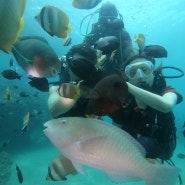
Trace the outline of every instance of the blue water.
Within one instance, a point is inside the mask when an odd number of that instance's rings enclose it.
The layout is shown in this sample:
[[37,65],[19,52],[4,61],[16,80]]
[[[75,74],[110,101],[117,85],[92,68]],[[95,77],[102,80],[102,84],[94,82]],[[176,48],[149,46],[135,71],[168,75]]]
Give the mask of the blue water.
[[[45,185],[62,184],[59,182],[46,182],[45,179],[49,162],[59,153],[50,143],[43,133],[43,123],[52,118],[47,109],[47,103],[48,93],[39,92],[27,84],[28,80],[26,75],[16,63],[14,58],[14,67],[23,76],[21,80],[16,80],[10,81],[0,76],[0,150],[9,153],[14,163],[12,164],[11,174],[8,185],[18,184],[15,168],[16,162],[20,167],[24,176],[24,184],[29,185],[38,185],[47,184]],[[168,65],[177,67],[185,71],[185,53],[184,49],[185,35],[185,17],[184,0],[169,1],[165,0],[158,1],[154,0],[109,0],[116,5],[123,17],[126,29],[130,34],[133,40],[135,34],[142,33],[146,36],[146,45],[155,44],[164,46],[168,51],[168,58],[157,60],[157,66],[162,61],[164,66]],[[19,36],[37,35],[45,37],[56,52],[59,57],[67,52],[70,46],[66,47],[62,46],[62,39],[49,36],[40,26],[34,18],[39,12],[42,7],[46,5],[53,5],[58,7],[69,15],[70,23],[73,27],[72,32],[69,34],[72,39],[72,45],[81,43],[84,37],[80,32],[80,24],[82,19],[87,15],[95,11],[95,9],[100,7],[105,0],[95,8],[88,10],[80,10],[72,7],[70,0],[28,0],[24,14],[25,25]],[[179,159],[176,154],[185,153],[185,139],[182,134],[182,126],[185,121],[185,116],[184,111],[185,107],[184,102],[174,107],[174,111],[176,118],[176,124],[178,129],[177,148],[173,157],[175,164],[182,169],[182,176],[185,184],[185,159]],[[101,179],[101,184],[114,184],[100,172],[88,168],[88,176],[83,176],[79,175],[70,177],[68,181],[62,183],[67,184],[97,184],[99,179]],[[183,95],[185,94],[184,81],[184,77],[180,78],[167,80],[168,84],[173,86]],[[0,50],[0,67],[1,71],[9,68],[9,61],[13,54],[6,54]],[[21,134],[22,120],[27,111],[35,115],[30,120],[28,130],[25,134]],[[7,84],[10,87],[12,94],[11,100],[7,102],[5,98]],[[84,34],[86,31],[87,21],[82,26],[81,30]],[[25,92],[30,96],[26,97],[20,97],[21,90]],[[170,75],[176,74],[175,70],[169,70],[165,72]],[[92,23],[97,20],[97,16],[93,16]],[[139,183],[124,183],[127,184],[141,184]],[[2,147],[5,142],[6,146]],[[55,80],[55,78],[49,80]]]

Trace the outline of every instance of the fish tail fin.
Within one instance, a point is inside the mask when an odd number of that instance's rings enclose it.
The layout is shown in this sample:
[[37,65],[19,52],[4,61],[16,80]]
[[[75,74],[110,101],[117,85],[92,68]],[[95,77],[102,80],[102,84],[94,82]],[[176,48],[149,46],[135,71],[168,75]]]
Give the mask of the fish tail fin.
[[73,27],[74,26],[70,25],[69,24],[67,32],[70,33],[68,32],[72,32],[71,31]]
[[24,20],[23,15],[20,20],[19,29],[18,28],[18,33],[23,29],[24,25]]
[[16,33],[16,40],[14,41],[18,40],[18,36],[21,30],[23,29],[24,25],[24,18],[22,16],[20,20],[19,26]]
[[177,181],[180,170],[180,169],[176,167],[167,166],[155,164],[153,165],[152,166],[152,170],[153,170],[152,174],[148,175],[146,180],[146,184],[149,185],[175,185]]

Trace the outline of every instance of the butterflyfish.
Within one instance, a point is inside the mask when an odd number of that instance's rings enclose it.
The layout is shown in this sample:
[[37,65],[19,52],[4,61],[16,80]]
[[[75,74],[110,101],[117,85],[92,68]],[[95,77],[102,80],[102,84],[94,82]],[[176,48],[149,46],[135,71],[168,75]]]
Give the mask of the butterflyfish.
[[140,51],[142,51],[145,45],[145,36],[142,34],[137,34],[139,35],[135,35],[134,38],[134,39],[138,46]]
[[72,174],[76,174],[77,172],[71,161],[62,154],[58,156],[52,160],[48,167],[48,171],[47,175],[46,180],[55,181],[63,181],[67,180],[67,177],[65,176]]
[[89,9],[93,8],[99,4],[102,0],[71,0],[72,2],[73,7],[80,9]]
[[68,26],[69,20],[69,19],[66,13],[58,8],[53,6],[44,6],[41,10],[40,12],[35,18],[41,26],[46,32],[52,36],[54,36],[54,35],[61,38],[66,38],[69,31],[70,32],[72,28],[72,26]]
[[18,37],[18,36],[24,25],[23,14],[25,8],[26,0],[1,0],[0,5],[0,45],[0,49],[4,51],[5,52],[10,53],[12,49],[12,46],[15,42]]

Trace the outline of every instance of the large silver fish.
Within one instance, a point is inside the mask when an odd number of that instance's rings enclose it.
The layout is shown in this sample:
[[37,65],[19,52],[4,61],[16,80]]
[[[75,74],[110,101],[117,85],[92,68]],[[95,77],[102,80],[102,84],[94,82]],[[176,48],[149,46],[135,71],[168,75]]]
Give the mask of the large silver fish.
[[54,119],[49,121],[45,123],[46,128],[44,131],[51,141],[67,158],[71,160],[76,169],[81,173],[85,173],[83,165],[95,168],[104,171],[108,176],[112,180],[116,182],[122,182],[140,180],[144,180],[147,185],[175,185],[176,181],[178,177],[179,169],[175,167],[153,164],[149,163],[145,158],[145,152],[143,147],[133,138],[129,134],[113,125],[102,121],[91,118],[67,117],[69,118],[64,118]]
[[21,0],[17,1],[13,0],[1,0],[0,3],[0,45],[0,49],[8,53],[11,52],[12,46],[13,44],[16,40],[19,34],[19,33],[23,27],[23,13],[25,8],[26,0]]

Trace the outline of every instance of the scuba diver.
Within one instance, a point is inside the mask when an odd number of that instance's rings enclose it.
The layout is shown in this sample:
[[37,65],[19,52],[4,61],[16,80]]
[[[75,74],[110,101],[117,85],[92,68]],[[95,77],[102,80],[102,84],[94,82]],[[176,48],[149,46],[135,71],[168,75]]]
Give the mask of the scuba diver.
[[[172,109],[174,105],[182,102],[183,98],[173,87],[167,85],[164,77],[161,72],[162,71],[161,67],[155,69],[155,53],[150,56],[146,55],[143,51],[138,54],[135,53],[126,60],[124,70],[126,80],[127,78],[128,92],[129,92],[127,100],[129,105],[116,111],[109,115],[112,119],[114,123],[129,133],[139,141],[143,145],[146,150],[146,157],[154,159],[159,158],[163,160],[169,160],[173,154],[176,146],[176,135],[175,118]],[[161,47],[157,48],[161,50]]]
[[[115,5],[109,2],[106,2],[95,13],[90,15],[92,16],[97,13],[99,14],[98,22],[93,24],[91,32],[85,35],[84,43],[87,43],[91,45],[95,45],[101,38],[101,44],[109,46],[105,48],[110,48],[114,43],[114,42],[118,43],[118,47],[113,50],[107,52],[103,50],[104,53],[106,53],[106,58],[102,65],[99,67],[104,71],[105,74],[109,74],[115,70],[116,69],[122,69],[124,65],[125,60],[133,50],[132,46],[132,42],[131,38],[129,34],[125,29],[122,15],[120,14]],[[113,36],[117,38],[117,41],[113,40],[113,41],[109,43],[109,39],[108,41],[106,40],[110,38],[110,36]],[[98,47],[101,51],[102,51],[102,47]],[[83,22],[87,16],[82,20],[82,24]]]
[[[184,75],[183,71],[177,68],[167,66],[167,68],[175,69],[181,72],[181,74],[176,76],[162,76],[162,67],[160,66],[156,69],[154,68],[155,64],[155,54],[152,54],[152,57],[146,55],[143,51],[139,54],[135,54],[128,59],[125,64],[125,76],[127,80],[128,90],[128,95],[127,99],[128,103],[127,108],[123,107],[108,116],[113,120],[113,124],[118,126],[130,134],[145,148],[146,152],[146,158],[153,159],[159,158],[162,163],[166,163],[172,166],[176,166],[171,159],[172,156],[176,147],[176,134],[175,117],[172,111],[173,107],[177,104],[181,103],[183,99],[182,95],[178,93],[176,89],[170,86],[167,86],[165,78],[171,78],[180,77]],[[181,176],[179,174],[179,181],[180,185],[183,184]],[[151,48],[152,51],[152,45]]]
[[[52,86],[49,90],[48,107],[51,114],[55,118],[63,116],[67,116],[86,117],[86,107],[88,100],[86,93],[88,94],[88,90],[92,89],[97,82],[102,78],[102,72],[96,69],[95,65],[97,60],[96,51],[87,44],[83,43],[83,44],[74,45],[68,52],[65,57],[65,59],[62,59],[63,64],[62,67],[63,67],[62,74],[62,78],[65,76],[65,80],[61,78],[61,85]],[[80,93],[79,90],[79,85],[80,87]]]

